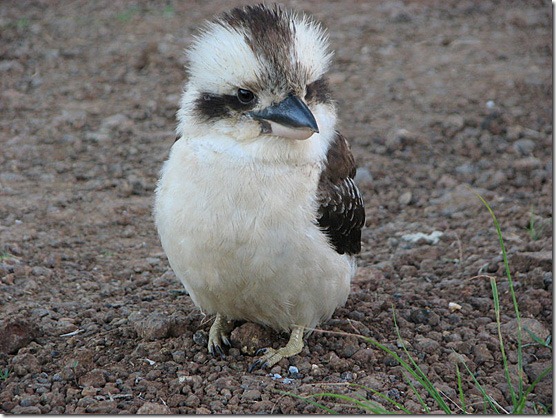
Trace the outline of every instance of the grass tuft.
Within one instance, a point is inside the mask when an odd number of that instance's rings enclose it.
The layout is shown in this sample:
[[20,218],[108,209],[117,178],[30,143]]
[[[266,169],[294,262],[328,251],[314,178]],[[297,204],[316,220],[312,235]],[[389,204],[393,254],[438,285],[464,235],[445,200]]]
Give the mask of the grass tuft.
[[526,404],[528,396],[545,376],[552,372],[551,366],[544,370],[530,386],[525,389],[523,364],[523,328],[519,308],[511,274],[508,260],[500,225],[492,209],[488,203],[480,194],[476,193],[477,196],[490,213],[496,230],[503,257],[503,261],[508,282],[512,302],[517,322],[517,392],[512,383],[511,374],[509,369],[504,347],[503,338],[501,332],[499,295],[496,284],[496,279],[491,277],[491,282],[499,341],[504,367],[504,372],[510,391],[512,407],[512,414],[523,414]]
[[9,259],[14,258],[14,256],[8,252],[6,251],[0,251],[0,261],[3,261]]

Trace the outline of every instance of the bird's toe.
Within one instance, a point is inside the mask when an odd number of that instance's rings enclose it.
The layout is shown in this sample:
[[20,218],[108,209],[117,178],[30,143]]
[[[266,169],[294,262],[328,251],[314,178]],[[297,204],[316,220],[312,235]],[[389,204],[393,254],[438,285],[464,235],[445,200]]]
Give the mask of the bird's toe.
[[211,327],[209,332],[208,345],[208,352],[214,356],[219,355],[223,360],[225,357],[224,351],[222,345],[226,346],[231,347],[231,343],[229,337],[230,332],[233,327],[233,322],[224,320],[221,315],[217,314],[215,321]]
[[255,355],[261,355],[248,369],[249,372],[258,369],[270,368],[280,361],[280,360],[300,353],[303,347],[303,327],[295,326],[292,331],[287,345],[279,349],[267,348],[262,348],[256,351]]
[[248,373],[258,369],[266,369],[271,367],[280,361],[284,357],[278,352],[280,351],[270,348],[261,348],[254,354],[259,355],[264,354],[251,364],[248,369]]
[[223,350],[221,346],[218,344],[214,342],[210,344],[209,345],[208,350],[211,355],[216,356],[220,356],[220,358],[225,359],[225,355]]

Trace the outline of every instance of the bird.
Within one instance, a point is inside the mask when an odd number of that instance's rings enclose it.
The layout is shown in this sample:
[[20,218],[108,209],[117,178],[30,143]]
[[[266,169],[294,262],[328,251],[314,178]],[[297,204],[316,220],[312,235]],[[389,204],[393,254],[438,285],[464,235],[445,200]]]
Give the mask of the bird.
[[365,211],[361,194],[355,183],[356,165],[348,140],[336,129],[337,113],[327,76],[332,58],[327,31],[313,17],[274,5],[257,4],[231,9],[204,23],[186,51],[187,76],[177,115],[177,137],[161,170],[155,191],[154,218],[162,246],[170,265],[194,303],[204,314],[216,316],[208,334],[208,353],[225,357],[225,346],[231,346],[230,335],[237,321],[253,322],[290,335],[287,344],[281,348],[261,347],[248,371],[269,368],[283,359],[299,354],[304,346],[304,339],[318,325],[331,318],[336,309],[346,303],[357,267],[356,256],[361,250],[361,231],[365,221]]

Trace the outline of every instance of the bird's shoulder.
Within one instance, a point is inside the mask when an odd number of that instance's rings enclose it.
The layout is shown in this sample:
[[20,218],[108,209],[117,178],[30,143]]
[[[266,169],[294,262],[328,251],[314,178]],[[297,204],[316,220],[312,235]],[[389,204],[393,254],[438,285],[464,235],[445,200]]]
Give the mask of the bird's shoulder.
[[358,254],[361,249],[361,230],[365,220],[365,212],[361,195],[354,181],[356,170],[356,164],[348,142],[340,133],[336,132],[335,137],[328,151],[320,177],[318,188],[318,199],[319,207],[317,217],[317,223],[328,237],[331,243],[339,254]]

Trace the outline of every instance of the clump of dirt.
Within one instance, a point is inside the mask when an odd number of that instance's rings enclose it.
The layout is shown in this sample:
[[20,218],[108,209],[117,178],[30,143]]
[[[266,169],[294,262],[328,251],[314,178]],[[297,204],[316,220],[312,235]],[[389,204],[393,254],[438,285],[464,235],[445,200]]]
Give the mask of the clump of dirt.
[[[501,224],[524,326],[543,340],[552,330],[552,80],[551,5],[549,1],[497,3],[489,0],[441,2],[305,2],[302,7],[327,25],[336,55],[329,79],[340,111],[341,131],[349,138],[360,167],[357,180],[365,200],[367,218],[358,270],[348,303],[309,337],[302,353],[266,371],[246,372],[254,358],[242,351],[243,336],[267,338],[277,347],[286,343],[287,336],[246,327],[237,336],[225,359],[208,355],[205,345],[210,321],[196,309],[169,268],[151,218],[152,199],[158,172],[174,140],[175,114],[185,79],[183,51],[201,21],[223,10],[218,2],[1,2],[0,7],[0,133],[2,148],[0,155],[0,411],[7,413],[320,413],[319,408],[280,391],[303,395],[329,391],[382,401],[361,385],[377,391],[417,413],[423,410],[396,360],[358,336],[370,337],[403,355],[402,342],[437,388],[458,404],[455,362],[464,360],[489,395],[504,408],[510,409],[510,395],[502,367],[490,282],[495,277],[501,297],[502,327],[512,375],[517,377],[517,327],[498,241],[490,216],[473,192],[478,192],[490,202]],[[552,361],[552,352],[525,335],[523,382],[532,383]],[[553,380],[549,375],[532,391],[526,411],[552,409]],[[463,374],[463,387],[470,409],[482,412],[482,398],[469,375]],[[325,398],[322,402],[337,412],[350,413],[356,409]],[[433,400],[418,388],[432,411],[438,409]],[[403,341],[399,342],[394,327],[394,313]]]

